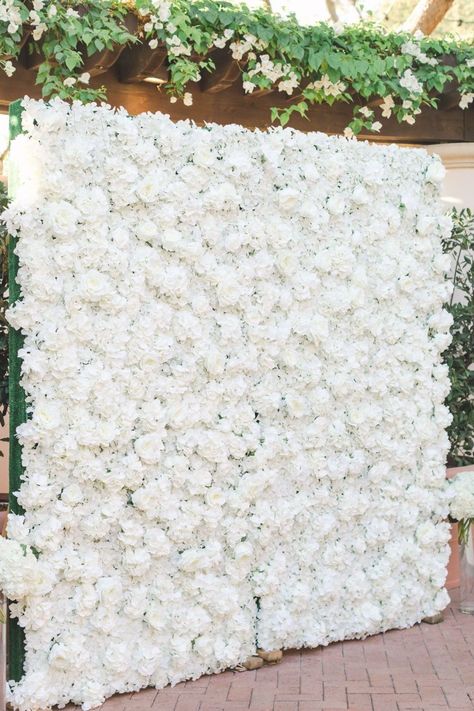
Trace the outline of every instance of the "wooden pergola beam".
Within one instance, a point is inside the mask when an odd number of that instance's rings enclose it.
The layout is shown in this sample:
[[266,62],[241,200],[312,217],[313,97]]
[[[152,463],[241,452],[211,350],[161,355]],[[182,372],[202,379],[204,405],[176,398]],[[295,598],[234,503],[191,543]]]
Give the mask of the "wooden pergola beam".
[[[92,86],[106,85],[108,94],[108,102],[115,106],[124,106],[132,115],[147,111],[160,111],[171,116],[173,120],[192,119],[197,123],[214,122],[222,124],[237,123],[249,128],[265,128],[271,125],[270,111],[273,106],[283,108],[288,106],[288,97],[277,92],[261,96],[245,95],[239,82],[231,83],[222,91],[201,91],[197,84],[193,86],[193,107],[185,107],[181,101],[171,104],[169,98],[162,88],[146,82],[126,83],[119,80],[116,66],[90,81]],[[394,118],[382,119],[383,127],[379,134],[362,133],[359,138],[385,142],[395,142],[407,144],[421,144],[474,141],[474,104],[464,111],[457,107],[436,109],[425,107],[414,125],[400,124]],[[294,113],[288,126],[304,131],[320,131],[330,134],[341,134],[352,118],[352,108],[350,104],[336,103],[332,106],[320,105],[309,108],[309,121]],[[33,98],[41,98],[41,89],[34,83],[35,73],[20,66],[12,79],[0,74],[0,107],[6,111],[10,102],[27,95]]]
[[239,80],[240,76],[240,69],[237,62],[227,50],[223,49],[219,49],[212,54],[212,59],[215,65],[215,69],[211,72],[204,72],[200,84],[201,90],[205,92],[216,93],[226,90]]
[[118,77],[121,82],[132,82],[151,81],[155,80],[158,83],[164,83],[168,81],[168,76],[167,53],[165,48],[161,47],[153,50],[146,44],[137,44],[124,49],[119,58],[117,64],[117,73]]

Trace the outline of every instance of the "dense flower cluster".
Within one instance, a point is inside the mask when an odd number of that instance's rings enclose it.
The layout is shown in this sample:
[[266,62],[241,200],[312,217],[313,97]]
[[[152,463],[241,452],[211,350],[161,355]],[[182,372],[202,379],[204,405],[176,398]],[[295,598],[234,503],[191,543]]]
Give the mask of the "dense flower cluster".
[[37,560],[32,551],[18,541],[10,540],[0,536],[0,588],[7,597],[19,598],[29,594],[34,590],[34,594],[42,594],[49,591],[48,576],[44,574],[44,570],[42,566]]
[[450,480],[450,493],[451,497],[450,504],[450,514],[453,519],[460,521],[467,519],[474,519],[474,471],[464,471],[459,473]]
[[19,428],[26,472],[18,497],[26,515],[9,517],[9,537],[37,550],[42,582],[10,592],[27,640],[25,676],[11,688],[11,702],[23,710],[71,702],[89,708],[113,693],[172,683],[237,664],[256,648],[313,646],[409,625],[443,608],[449,533],[444,475],[449,415],[443,404],[449,383],[439,355],[449,342],[445,274],[450,259],[441,253],[440,236],[451,229],[437,199],[443,166],[425,152],[280,129],[253,133],[237,126],[175,124],[162,114],[131,116],[93,105],[25,101],[24,132],[15,142],[21,189],[7,213],[8,229],[17,235],[22,299],[9,313],[10,322],[24,332],[23,379],[32,418]]

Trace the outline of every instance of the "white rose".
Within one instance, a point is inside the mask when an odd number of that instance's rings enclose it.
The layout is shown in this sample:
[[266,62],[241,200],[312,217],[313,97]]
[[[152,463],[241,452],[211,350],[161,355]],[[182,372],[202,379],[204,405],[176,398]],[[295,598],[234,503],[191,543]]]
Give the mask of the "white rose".
[[204,568],[208,567],[207,564],[205,550],[189,549],[181,553],[179,561],[179,568],[183,571],[189,573],[201,570]]
[[346,207],[343,198],[338,195],[332,195],[327,201],[326,205],[329,212],[334,215],[342,215],[344,212]]
[[[148,402],[144,402],[139,412],[141,425],[147,429],[153,430],[157,428],[157,424],[161,422],[165,419],[166,413],[165,409],[159,399],[155,399]],[[160,361],[155,360],[155,366]]]
[[453,316],[446,310],[444,309],[433,315],[429,318],[429,326],[434,329],[440,332],[447,332],[450,328],[454,321]]
[[226,235],[224,242],[225,248],[227,251],[232,253],[236,252],[241,248],[244,241],[244,236],[238,232],[233,232]]
[[128,593],[123,609],[124,614],[132,619],[140,619],[145,616],[148,602],[147,597],[148,586],[138,586]]
[[329,334],[329,324],[328,319],[320,314],[315,314],[312,319],[310,325],[310,334],[315,343],[319,343],[319,342],[328,338]]
[[160,289],[162,291],[167,294],[184,295],[187,291],[189,286],[188,273],[184,268],[177,266],[170,266],[157,275],[157,285]]
[[226,360],[224,354],[220,351],[215,348],[210,350],[206,357],[205,362],[206,368],[210,375],[222,375],[224,371],[225,365]]
[[129,668],[130,662],[130,648],[128,643],[124,642],[114,643],[110,643],[106,646],[103,660],[105,668],[116,674],[123,674]]
[[166,607],[158,601],[154,600],[149,603],[146,613],[146,620],[149,625],[154,629],[158,631],[164,631],[167,626],[166,612]]
[[202,658],[207,658],[214,653],[215,641],[213,637],[209,635],[202,635],[197,638],[193,643],[193,648]]
[[280,355],[283,362],[286,366],[290,368],[294,368],[297,364],[299,360],[299,356],[298,352],[294,349],[287,347],[281,351]]
[[178,250],[183,240],[181,232],[175,229],[167,229],[162,232],[161,237],[161,243],[163,248],[168,251],[174,251]]
[[187,164],[180,170],[179,175],[182,180],[188,185],[193,187],[194,189],[198,188],[202,189],[208,185],[210,177],[209,172],[205,169],[192,164]]
[[228,280],[219,283],[216,288],[216,292],[219,302],[223,306],[231,306],[237,303],[240,299],[242,295],[242,288],[234,276],[229,275]]
[[160,504],[160,498],[162,495],[162,491],[156,482],[151,482],[137,489],[132,495],[132,501],[135,507],[148,514],[151,514]]
[[242,541],[235,546],[234,551],[234,556],[238,561],[246,560],[250,560],[253,556],[254,551],[253,547],[250,542],[246,541]]
[[134,546],[140,543],[144,534],[144,529],[142,525],[135,520],[125,520],[121,522],[121,531],[118,535],[118,539],[126,546]]
[[139,182],[136,188],[136,192],[143,202],[148,203],[155,202],[159,194],[160,186],[158,176],[153,174],[150,174]]
[[96,583],[96,590],[100,600],[104,604],[108,606],[116,606],[121,603],[123,594],[123,589],[120,577],[116,576],[107,576],[98,579]]
[[306,404],[303,398],[298,396],[290,395],[285,398],[289,414],[293,417],[298,418],[302,417],[306,412]]
[[287,250],[280,250],[277,256],[277,264],[280,270],[284,274],[289,274],[293,273],[296,269],[298,265],[298,261],[296,256],[293,251]]
[[163,360],[153,353],[146,353],[140,360],[140,368],[145,371],[156,371],[157,367],[159,367],[162,361]]
[[130,239],[130,234],[129,230],[125,227],[118,227],[111,232],[111,237],[114,243],[119,249],[123,249],[128,246]]
[[67,237],[74,233],[80,215],[79,211],[66,201],[63,200],[56,203],[49,203],[48,209],[51,226],[54,234],[59,237]]
[[89,583],[85,583],[85,584],[78,586],[74,595],[75,611],[80,617],[89,617],[91,613],[96,607],[98,600],[98,594],[93,584]]
[[353,191],[352,198],[354,202],[360,205],[368,204],[370,201],[370,196],[366,189],[361,185],[357,185]]
[[44,430],[50,431],[59,427],[63,421],[61,405],[47,400],[44,400],[35,405],[33,420],[36,426]]
[[313,263],[316,268],[324,272],[328,272],[331,270],[332,262],[331,251],[327,249],[319,251],[318,252],[313,259]]
[[145,544],[150,552],[154,556],[165,556],[169,554],[171,550],[171,544],[167,536],[163,530],[159,528],[148,528],[145,533],[144,540]]
[[260,355],[259,360],[260,365],[264,368],[270,370],[275,367],[275,361],[268,353],[264,353]]
[[199,144],[195,149],[193,155],[193,163],[198,166],[207,167],[212,166],[216,159],[209,146],[207,146],[204,144]]
[[158,434],[152,433],[143,435],[136,440],[134,444],[134,448],[141,460],[147,464],[153,464],[159,462],[161,458],[161,454],[164,448],[163,438]]
[[438,158],[432,161],[429,166],[426,172],[426,178],[428,182],[437,183],[442,182],[446,174],[446,170],[443,165],[440,159]]
[[417,230],[419,234],[424,235],[428,234],[433,231],[434,225],[433,215],[419,215],[417,219]]
[[25,521],[25,517],[22,515],[15,514],[10,511],[7,518],[7,532],[8,538],[13,539],[20,544],[24,544],[28,541],[29,529]]
[[223,462],[227,459],[228,453],[220,433],[206,432],[202,432],[199,441],[197,448],[198,453],[205,459],[212,462]]
[[113,292],[113,288],[110,280],[108,276],[97,270],[93,269],[85,273],[81,279],[81,291],[85,299],[94,302],[99,301]]
[[221,507],[225,504],[226,498],[223,490],[218,487],[212,487],[206,495],[206,501],[210,506],[214,506]]
[[70,670],[71,666],[71,651],[64,643],[55,643],[52,647],[48,655],[48,660],[52,668],[62,672]]
[[[443,275],[447,274],[451,268],[452,264],[452,254],[438,254],[433,260],[432,264],[434,269],[438,272]],[[448,290],[447,295],[451,295],[450,294],[451,285],[448,285]]]
[[[390,480],[391,470],[391,465],[385,462],[378,462],[378,463],[369,468],[369,477],[371,481],[378,482],[382,480]],[[366,416],[364,413],[364,419]]]
[[94,425],[94,439],[97,444],[106,446],[110,444],[114,439],[117,435],[117,429],[115,424],[112,420],[108,421],[103,419],[95,422]]
[[73,482],[65,487],[64,488],[61,495],[61,500],[69,505],[73,505],[78,503],[82,501],[84,497],[83,492],[81,488],[77,483]]
[[137,224],[135,228],[135,233],[139,239],[143,240],[143,241],[152,243],[156,241],[158,237],[159,231],[157,225],[153,221],[145,219]]
[[126,548],[123,560],[124,565],[128,570],[129,574],[133,577],[141,577],[150,569],[151,563],[151,557],[149,552],[144,548],[139,547],[137,548]]
[[301,200],[301,195],[299,191],[293,188],[284,188],[278,195],[278,201],[280,209],[286,212],[292,211]]

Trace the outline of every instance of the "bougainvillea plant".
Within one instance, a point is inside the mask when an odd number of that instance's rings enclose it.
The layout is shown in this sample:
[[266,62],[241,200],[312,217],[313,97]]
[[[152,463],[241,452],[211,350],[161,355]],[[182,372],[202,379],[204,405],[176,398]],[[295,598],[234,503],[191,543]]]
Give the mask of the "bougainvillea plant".
[[[15,61],[29,33],[29,49],[42,53],[43,59],[36,76],[44,97],[74,98],[86,101],[106,98],[105,88],[92,88],[88,85],[90,77],[83,69],[84,58],[104,49],[133,42],[147,42],[151,48],[166,47],[169,67],[169,81],[164,87],[172,101],[182,100],[189,106],[192,102],[192,86],[205,73],[215,70],[215,51],[227,48],[240,69],[244,91],[250,94],[257,90],[273,89],[291,98],[284,109],[272,108],[272,119],[285,125],[295,111],[304,116],[312,104],[341,102],[353,103],[353,118],[346,130],[346,135],[358,134],[362,129],[378,132],[384,120],[392,115],[400,122],[414,123],[423,106],[436,106],[439,94],[450,81],[458,87],[460,108],[466,108],[474,99],[474,47],[472,43],[400,33],[388,33],[375,25],[366,23],[339,28],[323,22],[309,27],[300,25],[294,15],[282,17],[265,9],[253,10],[221,0],[132,0],[90,0],[54,2],[39,0],[28,3],[18,0],[0,0],[0,64],[9,76],[15,72]],[[129,12],[138,18],[137,32],[132,35],[124,21]]]

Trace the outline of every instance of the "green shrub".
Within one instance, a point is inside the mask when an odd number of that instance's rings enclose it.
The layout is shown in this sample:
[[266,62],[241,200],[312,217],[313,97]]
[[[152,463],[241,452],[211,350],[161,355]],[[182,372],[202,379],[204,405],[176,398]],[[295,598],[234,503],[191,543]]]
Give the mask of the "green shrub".
[[449,368],[451,391],[446,402],[454,418],[448,430],[451,448],[448,458],[448,466],[461,466],[474,463],[474,217],[468,208],[459,211],[453,210],[453,230],[451,236],[443,242],[443,250],[453,256],[453,268],[452,275],[454,290],[450,302],[445,306],[452,315],[454,320],[451,330],[453,341],[444,354],[444,358]]

